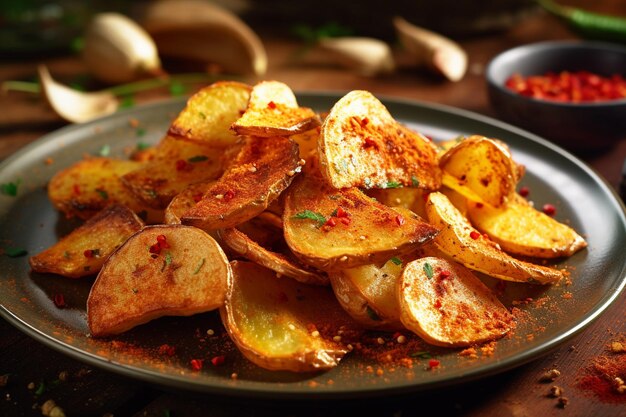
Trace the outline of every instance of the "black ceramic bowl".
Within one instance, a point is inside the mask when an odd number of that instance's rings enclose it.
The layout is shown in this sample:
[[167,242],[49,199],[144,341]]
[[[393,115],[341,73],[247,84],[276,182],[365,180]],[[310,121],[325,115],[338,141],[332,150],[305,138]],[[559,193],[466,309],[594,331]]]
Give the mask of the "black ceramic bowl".
[[619,74],[626,78],[626,48],[613,44],[594,42],[578,42],[558,41],[539,43],[521,46],[505,51],[494,58],[487,67],[486,76],[491,104],[500,117],[511,123],[541,136],[571,150],[582,151],[605,149],[626,137],[626,99],[581,104],[557,102],[530,98],[512,91],[505,86],[506,80],[515,73],[525,76],[564,71],[574,72],[584,70],[604,76]]

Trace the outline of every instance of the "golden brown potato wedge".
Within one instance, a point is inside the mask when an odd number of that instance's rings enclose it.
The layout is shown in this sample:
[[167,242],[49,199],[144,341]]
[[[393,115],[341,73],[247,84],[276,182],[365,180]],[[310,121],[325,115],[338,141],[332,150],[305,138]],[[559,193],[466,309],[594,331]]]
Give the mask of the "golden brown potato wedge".
[[291,182],[293,178],[301,169],[297,144],[289,139],[281,137],[270,138],[248,137],[245,144],[233,165],[205,194],[199,202],[182,216],[182,223],[209,230],[233,227],[256,216],[267,208]]
[[439,164],[443,172],[443,184],[457,191],[469,199],[496,207],[500,207],[506,204],[512,197],[520,177],[520,171],[515,163],[507,146],[499,141],[480,136],[471,136],[459,142],[443,154]]
[[416,189],[418,188],[398,187],[400,188],[376,189],[365,190],[367,195],[375,199],[384,205],[395,208],[401,207],[412,211],[421,217],[425,219],[425,210],[424,210],[427,194],[424,190]]
[[238,135],[249,135],[265,137],[288,136],[305,132],[320,125],[320,119],[312,109],[298,106],[297,100],[293,92],[286,84],[276,81],[261,81],[253,87],[249,102],[246,111],[231,127]]
[[329,285],[329,277],[324,273],[302,265],[294,259],[290,259],[285,255],[275,252],[266,249],[235,228],[220,229],[218,234],[223,242],[232,250],[247,259],[265,267],[277,273],[294,279],[305,284],[318,285]]
[[190,185],[174,197],[165,210],[164,216],[166,224],[181,224],[181,217],[198,202],[202,199],[203,196],[216,181],[212,179],[212,181],[203,182]]
[[368,197],[356,188],[337,190],[328,185],[318,172],[314,162],[308,162],[304,174],[297,178],[287,192],[285,198],[285,209],[283,217],[285,239],[292,252],[305,263],[323,270],[336,270],[385,261],[398,254],[405,253],[430,240],[436,235],[437,230],[417,217],[413,212],[400,208],[394,210]]
[[90,158],[78,162],[54,175],[48,185],[48,196],[55,208],[65,213],[67,217],[78,217],[82,219],[88,219],[110,204],[120,204],[128,207],[150,223],[162,219],[162,213],[151,209],[132,194],[122,183],[121,176],[142,166],[142,163],[132,161],[103,158]]
[[343,344],[332,339],[343,328],[355,328],[355,324],[341,308],[328,288],[301,284],[291,279],[279,279],[274,272],[254,263],[236,261],[232,263],[233,277],[224,306],[220,310],[222,320],[230,336],[244,356],[257,365],[270,370],[282,370],[302,372],[328,369],[336,366],[349,349]]
[[492,292],[471,271],[459,264],[434,257],[428,257],[415,260],[406,265],[398,282],[397,291],[401,313],[400,318],[405,327],[418,335],[431,344],[448,347],[463,347],[500,338],[512,329],[514,325],[513,317]]
[[223,305],[232,273],[226,256],[214,239],[200,229],[179,225],[158,225],[147,227],[135,234],[109,257],[95,281],[87,301],[88,326],[93,337],[98,337],[122,333],[136,326],[166,315],[186,316],[215,309]]
[[427,216],[430,223],[441,231],[433,242],[441,251],[469,268],[503,280],[522,282],[546,284],[555,283],[564,277],[564,272],[559,270],[529,263],[513,258],[504,252],[493,242],[473,228],[469,221],[462,215],[442,193],[436,192],[430,194],[426,207]]
[[586,241],[570,227],[535,209],[520,195],[515,194],[512,200],[503,208],[494,208],[479,203],[469,202],[469,219],[478,230],[489,235],[490,239],[499,244],[504,251],[519,255],[543,258],[554,258],[572,255],[579,250],[587,246]]
[[222,159],[225,150],[215,147],[208,146],[204,144],[175,138],[167,135],[158,145],[153,159],[137,169],[122,175],[123,184],[147,205],[156,209],[165,209],[174,197],[185,189],[190,184],[207,181],[218,178],[224,171],[224,163]]
[[143,221],[130,209],[121,205],[111,205],[106,207],[83,224],[61,239],[54,245],[29,259],[30,265],[33,271],[41,273],[52,273],[72,278],[77,278],[98,273],[105,261],[112,252],[121,245],[132,235],[144,226]]
[[202,89],[190,97],[185,108],[179,114],[170,127],[168,134],[175,137],[201,142],[208,145],[223,148],[235,144],[237,137],[230,129],[231,125],[238,119],[245,110],[249,100],[252,87],[248,85],[232,81],[221,81]]
[[299,134],[291,135],[290,138],[297,143],[299,147],[300,157],[306,160],[312,155],[317,153],[318,141],[320,133],[320,128],[319,126],[315,128]]
[[371,264],[347,269],[331,274],[330,278],[333,289],[338,300],[344,309],[358,322],[369,328],[383,328],[398,329],[403,327],[400,321],[400,311],[396,291],[396,287],[403,268],[401,258],[393,258],[381,266]]
[[360,187],[367,188],[417,187],[428,190],[437,190],[441,183],[441,172],[438,166],[436,146],[427,138],[409,129],[395,121],[383,104],[369,92],[357,90],[347,94],[334,105],[322,126],[319,142],[319,153],[322,174],[334,188]]

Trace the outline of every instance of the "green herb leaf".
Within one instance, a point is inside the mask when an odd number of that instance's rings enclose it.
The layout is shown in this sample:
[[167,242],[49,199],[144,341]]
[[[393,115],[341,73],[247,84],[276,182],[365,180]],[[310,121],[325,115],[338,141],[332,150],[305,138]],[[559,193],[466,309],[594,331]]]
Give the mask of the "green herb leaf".
[[28,253],[26,249],[14,247],[9,247],[4,249],[4,254],[12,258],[20,257],[25,255]]
[[412,186],[418,188],[420,183],[418,178],[416,176],[412,176],[411,178]]
[[396,265],[402,265],[403,261],[401,259],[397,257],[394,257],[389,260]]
[[135,103],[134,98],[132,95],[127,95],[123,97],[122,97],[118,108],[121,109],[126,109],[134,107]]
[[375,311],[368,305],[366,307],[366,312],[369,318],[374,321],[381,321],[381,319]]
[[110,145],[106,144],[103,146],[102,146],[98,153],[100,156],[105,157],[109,156],[111,151],[111,149]]
[[12,182],[0,184],[0,193],[4,195],[13,196],[17,196],[18,188],[21,181],[22,180],[17,180],[16,182]]
[[432,266],[428,263],[426,262],[423,267],[423,269],[427,277],[427,278],[432,279],[434,275],[434,272]]
[[432,357],[432,356],[429,352],[425,351],[419,351],[410,354],[411,357],[417,357],[421,359],[431,359]]
[[322,214],[309,210],[305,210],[301,212],[294,215],[293,218],[298,219],[308,219],[313,220],[317,222],[319,226],[323,225],[326,221],[327,219]]
[[144,142],[140,142],[136,144],[136,149],[140,151],[145,150],[151,147],[152,146]]
[[166,266],[169,266],[172,262],[172,256],[170,251],[166,252],[165,259]]
[[196,155],[198,156],[189,157],[187,161],[191,163],[195,163],[204,161],[208,160],[208,157],[203,155]]
[[180,96],[186,93],[186,87],[181,82],[175,81],[169,85],[169,90],[171,95],[174,96]]
[[95,190],[100,196],[102,199],[107,200],[108,200],[109,197],[107,191],[101,188],[99,188]]
[[71,256],[69,252],[68,251],[64,251],[63,256],[66,259],[70,259]]
[[385,188],[401,188],[402,186],[403,185],[399,182],[395,181],[390,181],[386,183]]
[[38,396],[42,395],[45,391],[46,387],[45,384],[46,383],[42,380],[39,385],[34,394],[37,396]]
[[141,137],[145,135],[146,133],[146,129],[140,127],[136,129],[136,135],[137,137]]
[[205,258],[202,258],[200,262],[195,269],[193,273],[193,275],[194,275],[198,274],[201,269],[205,263]]
[[199,118],[206,119],[206,114],[202,112],[198,112],[198,115],[201,117]]

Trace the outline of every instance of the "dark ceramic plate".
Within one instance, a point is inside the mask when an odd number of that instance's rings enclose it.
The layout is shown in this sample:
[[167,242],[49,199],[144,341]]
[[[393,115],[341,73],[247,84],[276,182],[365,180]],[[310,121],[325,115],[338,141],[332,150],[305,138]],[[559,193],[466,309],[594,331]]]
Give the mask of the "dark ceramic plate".
[[[396,119],[438,140],[474,133],[500,138],[509,144],[516,160],[528,168],[521,185],[528,186],[535,204],[553,203],[557,209],[556,218],[568,222],[588,239],[589,247],[558,265],[571,271],[571,283],[548,287],[507,283],[501,297],[506,306],[517,308],[518,327],[513,336],[499,341],[492,353],[479,350],[476,360],[461,356],[458,350],[443,350],[421,345],[414,350],[427,350],[442,363],[437,371],[426,370],[427,359],[414,357],[412,368],[395,363],[386,365],[368,355],[351,354],[333,371],[314,374],[295,374],[265,371],[247,362],[231,344],[214,312],[187,318],[163,318],[134,329],[114,340],[96,340],[89,337],[85,317],[85,301],[94,278],[75,280],[30,272],[27,256],[12,258],[0,255],[0,312],[4,318],[32,337],[78,360],[129,376],[168,386],[216,394],[262,398],[353,398],[397,394],[437,387],[483,377],[512,368],[540,356],[581,330],[602,312],[616,297],[626,281],[626,221],[623,207],[607,184],[576,158],[546,141],[494,120],[451,108],[389,99],[384,101]],[[0,246],[24,248],[32,255],[52,244],[75,225],[58,214],[47,200],[45,185],[54,173],[89,154],[97,154],[107,144],[113,156],[123,156],[140,142],[155,143],[164,133],[171,119],[184,105],[183,99],[126,111],[88,124],[71,126],[48,135],[23,149],[0,165],[0,184],[20,181],[18,197],[0,196]],[[329,109],[339,96],[335,94],[300,94],[301,104],[321,110]],[[188,362],[193,358],[204,358],[206,367],[200,372],[193,372]],[[54,294],[64,294],[68,308],[58,309],[53,302]],[[216,355],[226,355],[225,364],[213,367],[209,360]],[[158,349],[163,343],[177,348],[173,357]],[[382,377],[370,372],[367,365],[384,370]],[[130,118],[140,121],[140,128],[129,126]],[[213,329],[216,335],[208,336],[207,329]],[[382,335],[389,342],[391,335]]]

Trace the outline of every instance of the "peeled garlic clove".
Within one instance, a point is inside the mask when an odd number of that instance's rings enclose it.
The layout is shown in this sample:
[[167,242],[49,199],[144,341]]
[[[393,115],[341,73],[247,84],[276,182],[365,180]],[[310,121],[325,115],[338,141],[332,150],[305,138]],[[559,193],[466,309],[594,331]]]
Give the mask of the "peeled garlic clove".
[[90,24],[85,35],[85,43],[83,53],[83,58],[88,68],[93,75],[102,81],[114,84],[125,83],[146,75],[154,75],[162,72],[159,57],[155,43],[144,29],[131,19],[119,13],[102,13],[97,15]]
[[41,86],[46,99],[55,112],[64,119],[70,122],[79,123],[110,114],[115,112],[118,107],[118,102],[116,98],[112,93],[106,92],[100,92],[86,93],[78,91],[59,83],[52,78],[47,68],[42,65],[38,69]]
[[416,64],[423,64],[439,73],[451,81],[458,81],[463,78],[467,70],[468,60],[466,52],[454,41],[441,35],[423,28],[414,25],[399,16],[393,19],[393,23],[401,43],[404,47],[416,60]]
[[392,72],[396,68],[390,47],[384,42],[377,39],[364,37],[342,37],[340,38],[327,38],[320,40],[319,44],[320,48],[332,54],[337,63],[349,69],[356,70],[364,75],[371,76]]
[[257,76],[263,76],[267,69],[267,55],[261,40],[249,26],[233,13],[215,4],[200,0],[162,0],[151,4],[146,11],[143,25],[155,41],[162,56],[208,63],[218,64],[224,71],[239,74],[253,74]]

